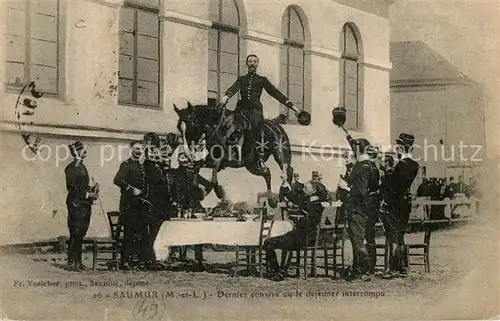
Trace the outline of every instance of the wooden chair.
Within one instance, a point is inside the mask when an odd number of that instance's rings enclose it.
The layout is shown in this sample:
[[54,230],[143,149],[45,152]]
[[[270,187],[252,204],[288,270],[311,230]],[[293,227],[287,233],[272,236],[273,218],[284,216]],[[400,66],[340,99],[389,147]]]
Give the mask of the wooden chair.
[[269,213],[266,202],[263,202],[263,206],[258,208],[260,212],[259,217],[260,226],[259,231],[259,245],[243,246],[236,246],[235,254],[236,258],[236,266],[231,273],[233,278],[237,276],[240,268],[245,268],[249,275],[255,268],[260,277],[264,277],[264,268],[266,261],[265,252],[263,249],[263,244],[270,236],[272,228],[275,218],[274,213]]
[[[389,263],[389,245],[386,237],[384,235],[384,242],[382,243],[376,241],[374,245],[375,249],[375,268],[381,268],[385,271],[388,267]],[[379,222],[375,224],[375,231],[376,235],[379,234],[384,231],[383,224]],[[379,259],[382,258],[382,260]]]
[[[337,212],[336,208],[341,206],[341,202],[331,203],[322,203],[324,209],[319,223],[312,235],[306,235],[305,243],[303,248],[292,252],[287,265],[293,266],[296,271],[296,276],[300,276],[300,270],[303,269],[304,277],[306,280],[310,270],[312,276],[317,277],[317,268],[323,268],[325,272],[325,276],[330,276],[329,272],[332,271],[332,277],[336,278],[338,271],[338,267],[344,268],[344,245],[346,226],[337,224],[336,219]],[[307,219],[303,216],[297,214],[289,216],[294,216],[298,219]],[[317,264],[317,259],[321,260],[322,264]],[[340,255],[340,265],[337,260]]]
[[108,265],[108,269],[111,263],[115,269],[119,271],[119,255],[120,241],[123,236],[123,228],[119,224],[120,212],[112,211],[107,213],[108,222],[111,230],[111,236],[107,239],[98,240],[94,240],[93,249],[93,271],[96,271],[99,263],[104,262]]
[[[424,271],[430,274],[430,254],[429,256],[430,248],[430,244],[431,236],[433,228],[433,224],[438,224],[441,222],[431,221],[425,221],[421,224],[423,224],[425,230],[423,243],[411,243],[405,245],[405,249],[406,259],[408,263],[408,272],[410,272],[411,266],[424,266]],[[420,258],[420,261],[414,261],[413,258]],[[444,221],[449,221],[447,220],[441,220]]]

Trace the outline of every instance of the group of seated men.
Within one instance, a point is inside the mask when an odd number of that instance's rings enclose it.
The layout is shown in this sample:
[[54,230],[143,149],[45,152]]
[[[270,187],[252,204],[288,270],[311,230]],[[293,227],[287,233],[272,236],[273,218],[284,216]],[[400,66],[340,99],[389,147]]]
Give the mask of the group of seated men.
[[[406,259],[404,237],[407,230],[411,207],[411,198],[410,189],[419,169],[419,165],[411,156],[414,137],[403,132],[396,141],[396,159],[389,155],[382,155],[377,148],[364,138],[354,139],[348,135],[347,137],[353,152],[345,154],[346,164],[346,173],[339,182],[336,197],[344,203],[337,213],[336,223],[347,222],[349,238],[353,249],[353,262],[349,274],[349,278],[359,278],[369,281],[375,272],[376,259],[375,226],[380,220],[383,224],[389,252],[389,267],[381,276],[387,279],[406,275],[408,263]],[[300,249],[307,245],[307,236],[317,229],[323,210],[321,203],[328,199],[328,194],[324,185],[316,180],[311,180],[301,186],[296,183],[290,185],[284,178],[280,191],[280,197],[298,207],[306,218],[297,222],[293,230],[283,235],[267,239],[264,244],[268,267],[268,278],[277,281],[283,280],[287,273],[287,266],[279,266],[276,256],[275,249],[290,251]]]

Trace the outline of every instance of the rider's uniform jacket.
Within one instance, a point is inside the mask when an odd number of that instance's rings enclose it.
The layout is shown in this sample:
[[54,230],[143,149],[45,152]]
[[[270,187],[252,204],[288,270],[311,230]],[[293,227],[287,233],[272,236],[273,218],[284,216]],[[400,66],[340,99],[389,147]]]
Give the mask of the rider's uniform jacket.
[[260,99],[263,89],[270,95],[284,105],[290,100],[285,95],[280,92],[277,88],[273,86],[267,78],[254,73],[250,73],[239,77],[233,85],[224,94],[230,98],[240,91],[241,97],[241,102],[249,108],[258,108],[262,111],[262,106]]

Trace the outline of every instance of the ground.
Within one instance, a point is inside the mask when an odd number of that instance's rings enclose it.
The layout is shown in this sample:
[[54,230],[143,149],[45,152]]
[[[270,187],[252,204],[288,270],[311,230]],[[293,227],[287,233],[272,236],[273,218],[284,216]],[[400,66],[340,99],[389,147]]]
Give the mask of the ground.
[[[59,266],[63,261],[53,254],[34,254],[30,255],[15,253],[3,254],[0,259],[2,297],[1,305],[4,318],[30,320],[42,319],[53,320],[83,319],[94,320],[266,320],[362,320],[448,319],[487,318],[498,316],[498,236],[496,227],[475,222],[461,227],[433,233],[431,252],[431,274],[423,273],[417,266],[408,278],[391,280],[375,279],[370,282],[334,280],[325,278],[309,279],[289,279],[279,283],[252,277],[231,278],[228,274],[206,272],[198,273],[166,271],[162,272],[109,272],[105,271],[78,273],[65,271]],[[205,256],[209,264],[232,261],[234,253],[206,252]],[[164,300],[132,298],[114,298],[115,293],[127,292],[146,295],[156,291]],[[30,286],[27,281],[61,281],[60,286]],[[90,281],[111,281],[123,284],[117,285],[92,287]],[[218,298],[222,291],[247,298]],[[336,293],[335,297],[311,297],[310,293]],[[408,237],[409,241],[422,241],[422,234],[413,234]],[[373,296],[342,296],[347,292],[365,293]],[[148,285],[124,285],[127,280],[131,283],[148,282]],[[259,298],[251,297],[252,293],[265,297]],[[277,293],[278,297],[269,297],[270,293]],[[174,298],[168,297],[170,290]]]

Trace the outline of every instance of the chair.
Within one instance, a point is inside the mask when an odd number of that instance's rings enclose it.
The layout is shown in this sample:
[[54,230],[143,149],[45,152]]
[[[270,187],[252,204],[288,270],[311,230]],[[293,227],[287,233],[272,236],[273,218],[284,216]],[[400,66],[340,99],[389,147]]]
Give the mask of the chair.
[[120,212],[114,211],[107,213],[108,222],[111,229],[111,234],[110,238],[101,240],[94,240],[93,249],[93,271],[96,271],[99,263],[104,262],[107,264],[112,264],[116,270],[119,270],[119,255],[120,241],[123,236],[123,227],[119,223]]
[[243,246],[236,246],[235,252],[236,260],[236,266],[232,272],[232,277],[236,277],[240,269],[238,269],[244,267],[249,275],[252,269],[256,269],[261,278],[264,276],[265,254],[263,247],[264,242],[270,237],[275,218],[274,213],[269,213],[266,203],[264,201],[262,207],[258,208],[260,212],[259,217],[260,226],[259,227],[259,245]]
[[[389,260],[389,245],[386,237],[384,237],[384,243],[380,243],[375,241],[374,247],[375,253],[375,268],[379,267],[385,270],[388,268]],[[376,235],[383,231],[384,231],[382,222],[379,222],[374,225]],[[378,262],[380,262],[379,258],[383,258],[381,263]],[[367,247],[371,246],[367,243]]]
[[[411,266],[424,266],[424,271],[430,274],[430,255],[429,257],[431,235],[433,227],[433,221],[424,221],[423,223],[425,231],[424,234],[424,239],[423,243],[418,243],[406,244],[405,247],[406,259],[408,263],[408,273]],[[414,258],[420,258],[420,260],[416,262],[411,259]]]
[[[345,225],[336,224],[337,213],[336,208],[341,207],[341,202],[336,202],[332,204],[322,204],[324,209],[319,223],[312,235],[307,235],[304,246],[302,249],[292,251],[288,264],[293,265],[296,270],[296,276],[300,276],[300,269],[303,269],[305,280],[308,276],[309,268],[313,277],[317,277],[317,268],[323,268],[325,272],[325,276],[330,276],[329,271],[333,272],[332,276],[336,279],[339,265],[344,270],[344,242],[346,231]],[[305,219],[305,217],[295,213],[295,215],[289,215],[298,219]],[[319,258],[322,264],[316,263]],[[340,264],[336,261],[340,256]]]

